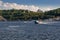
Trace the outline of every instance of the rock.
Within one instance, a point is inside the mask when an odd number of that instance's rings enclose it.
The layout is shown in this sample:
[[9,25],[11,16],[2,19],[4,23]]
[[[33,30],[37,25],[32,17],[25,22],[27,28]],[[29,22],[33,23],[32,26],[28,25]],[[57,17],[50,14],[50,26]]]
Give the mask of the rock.
[[8,21],[6,19],[1,16],[0,17],[0,21]]

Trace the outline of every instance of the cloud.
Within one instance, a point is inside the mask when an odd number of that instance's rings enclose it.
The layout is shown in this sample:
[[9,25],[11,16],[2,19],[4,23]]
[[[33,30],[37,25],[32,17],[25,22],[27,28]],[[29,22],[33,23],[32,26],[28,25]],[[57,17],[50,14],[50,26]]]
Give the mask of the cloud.
[[40,6],[30,5],[23,5],[15,3],[11,3],[7,2],[6,3],[2,1],[0,1],[0,8],[1,10],[6,9],[4,10],[13,9],[18,9],[16,10],[22,9],[26,10],[35,11],[35,12],[39,9],[44,11],[48,11],[54,9],[56,7],[47,6],[49,7],[45,6],[47,7],[43,6],[45,7]]
[[45,8],[41,8],[41,10],[46,11],[53,10],[55,8],[47,7],[43,7]]
[[3,1],[0,1],[0,9],[19,9],[17,10],[21,9],[33,11],[37,11],[39,8],[39,7],[32,5],[22,5],[15,3],[7,3],[9,2],[4,3]]

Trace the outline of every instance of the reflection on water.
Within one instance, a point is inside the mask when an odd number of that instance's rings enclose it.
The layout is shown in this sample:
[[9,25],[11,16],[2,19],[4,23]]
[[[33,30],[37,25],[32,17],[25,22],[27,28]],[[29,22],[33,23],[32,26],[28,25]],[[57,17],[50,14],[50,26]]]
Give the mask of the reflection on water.
[[34,21],[26,21],[28,22],[24,21],[18,21],[20,22],[15,21],[17,22],[0,22],[0,40],[60,40],[60,22],[55,23],[51,24],[35,24]]

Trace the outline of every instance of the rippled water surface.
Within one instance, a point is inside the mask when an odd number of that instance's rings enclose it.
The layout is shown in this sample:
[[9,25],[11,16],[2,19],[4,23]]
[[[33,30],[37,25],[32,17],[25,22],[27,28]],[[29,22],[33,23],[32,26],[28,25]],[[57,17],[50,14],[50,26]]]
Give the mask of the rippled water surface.
[[18,21],[20,22],[14,21],[16,22],[0,22],[0,40],[60,40],[60,21],[56,22],[57,23],[45,24],[35,24],[34,21]]

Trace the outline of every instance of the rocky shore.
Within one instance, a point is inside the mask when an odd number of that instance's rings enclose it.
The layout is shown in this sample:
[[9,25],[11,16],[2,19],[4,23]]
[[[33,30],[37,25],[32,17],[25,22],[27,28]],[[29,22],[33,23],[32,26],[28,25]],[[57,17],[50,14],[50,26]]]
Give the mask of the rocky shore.
[[7,21],[4,17],[0,16],[0,21]]

